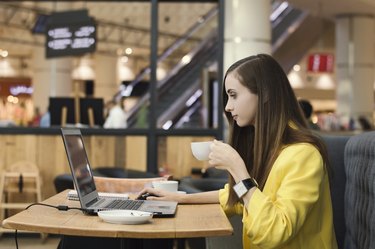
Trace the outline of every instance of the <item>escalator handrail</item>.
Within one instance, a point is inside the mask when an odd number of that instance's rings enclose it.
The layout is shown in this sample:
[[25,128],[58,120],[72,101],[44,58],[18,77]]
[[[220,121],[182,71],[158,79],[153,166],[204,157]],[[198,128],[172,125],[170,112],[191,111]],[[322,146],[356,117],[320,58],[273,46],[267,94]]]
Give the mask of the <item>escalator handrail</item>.
[[[190,63],[186,64],[185,64],[180,61],[171,71],[164,79],[158,82],[157,87],[159,89],[161,88],[173,77],[185,66],[189,66]],[[150,96],[149,92],[148,92],[142,96],[140,100],[139,99],[130,111],[129,109],[128,118],[132,117],[135,113],[137,113],[140,108],[148,101]],[[217,33],[215,32],[211,32],[210,34],[202,43],[189,53],[192,59],[200,50],[206,46],[206,44],[212,41],[212,39],[217,39]]]
[[[189,28],[187,32],[174,42],[173,41],[172,45],[165,49],[163,53],[158,57],[157,63],[159,63],[166,59],[169,55],[180,47],[190,38],[202,27],[209,21],[218,14],[218,7],[215,7],[209,11],[197,21],[194,25]],[[150,65],[142,70],[141,71],[132,82],[128,85],[129,89],[132,89],[139,83],[149,74],[151,70]],[[115,94],[114,99],[117,99],[121,97],[124,90],[125,89],[120,89],[120,91],[119,91]]]
[[297,30],[297,29],[309,15],[309,13],[305,11],[302,11],[294,21],[293,24],[292,24],[275,40],[272,45],[272,53],[274,53],[284,42],[288,37],[292,31]]

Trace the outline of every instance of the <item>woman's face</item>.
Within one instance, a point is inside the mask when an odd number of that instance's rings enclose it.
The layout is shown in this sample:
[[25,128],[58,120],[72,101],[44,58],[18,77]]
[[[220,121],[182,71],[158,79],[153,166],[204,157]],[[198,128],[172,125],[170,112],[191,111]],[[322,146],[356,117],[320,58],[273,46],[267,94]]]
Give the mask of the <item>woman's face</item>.
[[233,118],[239,127],[242,127],[250,125],[254,125],[258,107],[258,96],[250,92],[250,90],[240,83],[240,81],[235,77],[235,73],[232,72],[227,75],[225,82],[225,89],[228,96],[228,101],[225,107],[225,112],[230,112]]

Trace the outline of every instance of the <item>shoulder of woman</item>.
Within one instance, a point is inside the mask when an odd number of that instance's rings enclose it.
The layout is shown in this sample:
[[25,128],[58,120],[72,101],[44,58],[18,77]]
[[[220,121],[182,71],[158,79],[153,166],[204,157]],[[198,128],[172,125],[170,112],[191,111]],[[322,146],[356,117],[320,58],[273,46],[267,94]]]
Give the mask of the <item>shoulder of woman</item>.
[[277,158],[273,166],[272,171],[279,177],[286,175],[286,174],[291,175],[295,174],[300,175],[303,171],[303,174],[310,174],[311,171],[317,172],[321,172],[323,169],[323,163],[322,156],[314,145],[307,143],[297,143],[284,147]]
[[281,151],[279,155],[277,160],[297,162],[295,161],[303,161],[316,160],[321,161],[322,159],[321,155],[317,148],[312,144],[308,143],[295,143],[297,144],[292,144],[284,147]]
[[315,151],[318,152],[317,148],[312,144],[310,143],[297,143],[293,144],[287,145],[282,148],[281,153],[291,153],[306,152],[311,153]]

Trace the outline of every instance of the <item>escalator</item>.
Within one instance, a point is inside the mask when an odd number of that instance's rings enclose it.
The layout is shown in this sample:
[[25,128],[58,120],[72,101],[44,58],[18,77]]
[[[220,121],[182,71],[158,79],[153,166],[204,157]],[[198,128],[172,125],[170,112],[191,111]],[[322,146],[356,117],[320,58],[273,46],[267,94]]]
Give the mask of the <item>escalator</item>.
[[[183,56],[175,66],[170,71],[164,79],[157,82],[157,103],[156,107],[157,127],[162,128],[169,127],[175,127],[175,123],[185,112],[189,113],[190,105],[190,101],[201,92],[201,80],[203,68],[208,68],[217,63],[219,48],[218,33],[217,25],[213,24],[216,20],[218,10],[214,9],[203,18],[197,22],[197,26],[207,25],[205,32],[205,38],[193,49],[187,54]],[[128,127],[145,127],[137,120],[142,119],[142,124],[147,123],[149,100],[151,96],[147,92],[130,111],[128,115]],[[135,82],[130,86],[133,87],[139,81],[149,74],[151,68],[147,68],[141,72],[143,75],[137,76]],[[168,49],[159,57],[158,61],[166,58],[172,49]],[[197,31],[197,27],[193,27],[188,30],[189,36],[185,34],[186,39],[193,34],[192,30]],[[182,45],[182,41],[178,41],[172,45],[171,48],[178,50],[176,44]],[[117,94],[127,95],[127,87]],[[194,101],[193,105],[197,106]]]
[[272,31],[272,55],[281,65],[285,72],[289,72],[295,64],[296,64],[303,58],[306,53],[318,40],[322,35],[325,29],[332,24],[321,18],[311,15],[306,11],[302,11],[291,6],[285,1],[273,1],[273,14],[278,13],[277,17],[271,15]]
[[[188,63],[180,61],[163,80],[158,82],[157,89],[158,96],[156,109],[157,127],[167,129],[175,128],[210,127],[212,121],[209,125],[201,110],[205,108],[208,103],[203,103],[202,98],[204,94],[202,90],[202,71],[206,68],[210,67],[217,62],[217,56],[219,52],[218,41],[217,27],[214,27],[207,37],[192,51],[187,55],[188,59]],[[296,9],[284,2],[274,1],[272,14],[270,18],[272,25],[272,51],[273,55],[280,63],[285,71],[289,72],[292,67],[298,62],[320,37],[324,28],[325,22],[321,18],[314,17],[303,11]],[[131,111],[129,115],[128,124],[131,127],[137,127],[137,120],[140,116],[147,117],[147,107],[149,104],[149,94],[147,93],[142,97],[138,103]],[[217,100],[208,99],[209,103]],[[209,115],[218,115],[210,113]]]
[[[182,60],[167,77],[158,83],[158,101],[156,109],[157,123],[157,127],[164,127],[172,122],[172,124],[177,123],[176,118],[179,116],[184,116],[180,113],[189,112],[189,99],[191,100],[193,96],[199,94],[201,87],[201,79],[202,69],[209,67],[217,61],[218,48],[218,37],[216,33],[212,33],[195,51],[193,51],[187,55],[190,59],[189,63],[185,63]],[[138,117],[137,112],[133,115],[129,115],[128,122],[128,126],[134,126]],[[148,104],[149,95],[147,93],[143,98],[142,103]],[[195,104],[195,100],[194,102],[190,104]],[[196,98],[197,101],[200,98]],[[141,110],[142,106],[139,107]]]

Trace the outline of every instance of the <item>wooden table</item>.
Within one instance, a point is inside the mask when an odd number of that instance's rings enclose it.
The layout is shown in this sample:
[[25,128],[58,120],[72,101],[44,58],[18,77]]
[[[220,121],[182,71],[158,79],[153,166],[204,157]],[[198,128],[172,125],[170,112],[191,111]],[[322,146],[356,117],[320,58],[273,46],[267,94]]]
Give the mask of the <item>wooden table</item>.
[[[2,223],[3,228],[32,231],[42,233],[82,236],[104,237],[117,238],[143,238],[147,239],[158,238],[188,238],[218,236],[230,236],[233,232],[233,228],[221,208],[219,204],[203,204],[187,205],[179,204],[174,218],[153,218],[149,223],[137,225],[124,225],[105,223],[97,216],[92,216],[84,215],[81,211],[77,210],[60,211],[54,208],[36,205],[32,207],[6,219]],[[43,203],[53,205],[67,205],[70,207],[79,207],[78,201],[71,201],[66,198],[68,189],[44,201]]]

